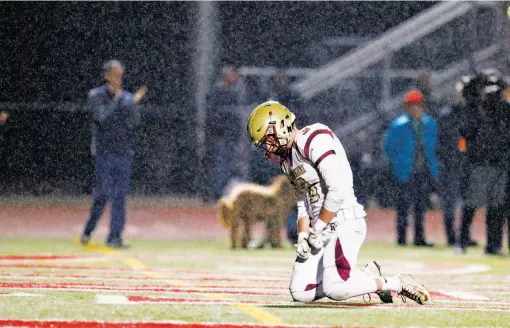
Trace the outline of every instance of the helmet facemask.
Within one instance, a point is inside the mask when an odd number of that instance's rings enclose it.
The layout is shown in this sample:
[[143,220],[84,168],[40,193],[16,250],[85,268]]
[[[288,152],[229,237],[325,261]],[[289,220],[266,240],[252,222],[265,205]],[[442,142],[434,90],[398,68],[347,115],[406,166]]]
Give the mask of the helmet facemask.
[[276,123],[277,122],[269,124],[264,137],[256,144],[257,149],[261,148],[265,150],[264,158],[270,161],[275,163],[279,163],[287,157],[289,151],[288,146],[288,139],[277,134]]

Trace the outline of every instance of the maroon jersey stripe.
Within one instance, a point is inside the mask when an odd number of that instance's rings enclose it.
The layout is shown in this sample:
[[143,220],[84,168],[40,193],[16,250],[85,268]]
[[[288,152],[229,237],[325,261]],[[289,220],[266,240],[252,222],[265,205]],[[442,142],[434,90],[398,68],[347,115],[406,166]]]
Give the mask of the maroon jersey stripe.
[[304,148],[305,158],[309,159],[310,151],[310,145],[312,141],[317,135],[322,134],[329,134],[333,139],[333,135],[331,131],[327,129],[320,129],[311,133],[306,142]]
[[328,156],[334,154],[336,154],[334,150],[330,150],[326,152],[321,156],[320,157],[315,163],[315,166],[318,167],[318,166],[322,161],[324,159]]
[[339,274],[342,280],[346,281],[350,278],[351,267],[343,252],[342,246],[339,239],[336,240],[335,251],[335,262],[338,274]]

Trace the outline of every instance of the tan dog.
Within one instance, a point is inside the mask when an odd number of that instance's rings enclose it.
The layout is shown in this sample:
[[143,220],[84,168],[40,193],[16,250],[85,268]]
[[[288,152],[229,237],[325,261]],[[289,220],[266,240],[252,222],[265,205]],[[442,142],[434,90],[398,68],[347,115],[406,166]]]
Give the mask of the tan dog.
[[281,175],[274,178],[271,185],[265,186],[249,183],[240,183],[234,186],[227,196],[222,197],[217,203],[218,215],[219,220],[225,228],[230,228],[231,248],[235,249],[238,244],[239,238],[238,234],[240,226],[244,226],[241,242],[241,248],[247,248],[251,238],[251,226],[256,222],[260,221],[265,222],[268,232],[268,240],[273,248],[278,248],[282,246],[281,235],[282,228],[296,203],[296,200],[293,187],[285,175]]

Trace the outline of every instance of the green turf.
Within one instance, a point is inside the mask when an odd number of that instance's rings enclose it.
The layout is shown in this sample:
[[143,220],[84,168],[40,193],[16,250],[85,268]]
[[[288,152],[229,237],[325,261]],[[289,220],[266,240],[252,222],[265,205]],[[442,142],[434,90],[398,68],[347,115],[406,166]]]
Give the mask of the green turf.
[[[187,242],[135,240],[132,248],[107,255],[83,247],[70,240],[52,239],[3,239],[0,245],[0,255],[52,254],[57,255],[84,255],[98,257],[88,261],[21,261],[16,263],[43,265],[57,265],[122,269],[129,269],[133,259],[144,264],[147,270],[125,271],[57,270],[46,268],[11,268],[6,266],[16,262],[0,261],[0,282],[56,284],[62,283],[107,286],[119,286],[127,288],[139,285],[180,289],[173,292],[57,290],[26,288],[0,288],[0,293],[31,293],[41,295],[32,297],[16,296],[0,296],[0,319],[46,319],[127,321],[181,320],[191,322],[265,323],[260,316],[254,316],[233,304],[136,304],[109,305],[95,303],[96,294],[149,296],[182,299],[278,302],[278,305],[258,305],[255,309],[261,310],[286,324],[368,326],[429,327],[487,327],[506,326],[510,316],[510,293],[494,293],[503,290],[509,291],[508,258],[485,257],[481,248],[472,249],[464,256],[457,255],[449,248],[422,249],[413,247],[401,248],[388,244],[365,244],[361,250],[359,266],[372,258],[390,264],[390,273],[396,270],[405,271],[405,267],[420,264],[425,268],[449,270],[445,265],[452,264],[461,267],[473,264],[489,266],[489,272],[442,277],[436,273],[416,276],[432,290],[462,291],[479,290],[476,295],[487,296],[492,301],[501,303],[451,302],[439,300],[429,307],[418,307],[410,301],[405,304],[399,299],[391,309],[382,305],[366,307],[325,307],[322,300],[310,307],[291,302],[287,289],[295,253],[289,244],[282,250],[229,250],[226,242]],[[185,292],[205,286],[218,287],[232,291],[275,292],[276,296],[256,295],[240,295]],[[103,277],[128,277],[149,278],[145,280],[107,280]],[[222,281],[205,279],[223,277],[237,277],[235,281]],[[59,278],[54,275],[78,275],[92,278]],[[363,300],[353,299],[342,303],[364,304]],[[379,303],[376,296],[372,295],[371,305]],[[461,307],[461,309],[448,309],[444,307]]]

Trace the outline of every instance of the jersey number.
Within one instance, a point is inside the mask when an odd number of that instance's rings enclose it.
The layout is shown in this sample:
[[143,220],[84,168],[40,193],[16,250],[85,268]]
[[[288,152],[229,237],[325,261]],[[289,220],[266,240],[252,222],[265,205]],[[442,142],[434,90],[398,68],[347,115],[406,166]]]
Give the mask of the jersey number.
[[313,185],[309,185],[303,178],[299,178],[294,181],[294,184],[296,188],[296,189],[301,190],[305,188],[306,188],[308,195],[310,199],[310,203],[314,203],[318,201],[320,197],[317,188],[315,184]]
[[318,201],[320,197],[318,193],[318,191],[316,185],[313,185],[308,188],[308,193],[310,198],[310,202],[313,203],[317,202]]

